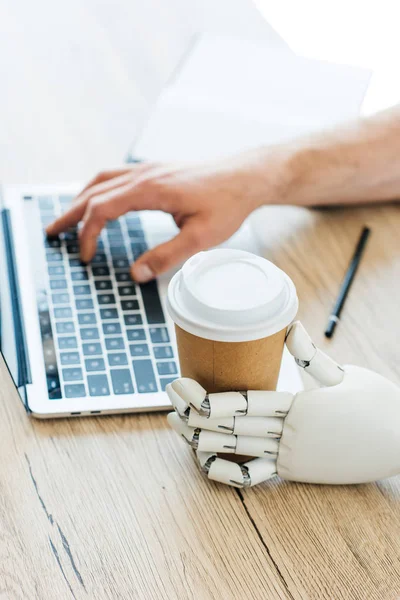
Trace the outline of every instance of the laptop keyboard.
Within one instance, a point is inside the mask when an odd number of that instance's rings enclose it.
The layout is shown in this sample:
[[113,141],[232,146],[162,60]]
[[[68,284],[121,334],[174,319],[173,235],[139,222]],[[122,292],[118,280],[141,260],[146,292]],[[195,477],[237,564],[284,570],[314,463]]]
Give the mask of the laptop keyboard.
[[[139,286],[131,280],[129,268],[131,263],[148,249],[139,213],[129,213],[118,220],[109,222],[99,238],[97,252],[89,265],[80,262],[77,228],[73,229],[53,239],[44,238],[47,267],[47,289],[38,302],[40,324],[48,388],[49,399],[73,398],[140,393],[152,393],[164,390],[166,385],[178,376],[177,362],[166,324],[156,281]],[[67,209],[73,197],[63,195],[37,197],[43,228]]]

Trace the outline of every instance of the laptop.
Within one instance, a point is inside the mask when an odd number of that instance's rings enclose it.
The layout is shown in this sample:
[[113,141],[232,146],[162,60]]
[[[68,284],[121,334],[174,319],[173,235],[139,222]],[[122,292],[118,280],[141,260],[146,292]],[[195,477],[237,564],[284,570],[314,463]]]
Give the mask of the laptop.
[[[177,228],[171,216],[164,213],[145,211],[130,213],[108,224],[100,236],[96,254],[89,265],[80,262],[76,227],[53,239],[47,239],[44,228],[58,215],[66,210],[81,186],[3,186],[0,206],[0,349],[11,376],[28,413],[41,418],[171,409],[165,390],[167,384],[180,375],[173,325],[166,312],[165,297],[171,272],[152,282],[139,286],[130,279],[129,265],[142,253],[176,234]],[[248,222],[226,245],[259,252]]]

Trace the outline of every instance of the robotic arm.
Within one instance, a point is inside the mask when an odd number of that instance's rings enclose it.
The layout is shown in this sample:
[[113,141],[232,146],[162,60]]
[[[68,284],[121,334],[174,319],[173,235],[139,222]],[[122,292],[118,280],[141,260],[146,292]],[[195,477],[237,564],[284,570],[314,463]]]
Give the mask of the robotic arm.
[[[210,479],[240,488],[254,485],[277,475],[288,480],[313,483],[338,484],[364,483],[400,473],[400,388],[375,372],[355,366],[341,366],[316,347],[300,322],[295,322],[288,331],[285,343],[297,364],[316,379],[324,387],[292,394],[284,392],[266,391],[228,392],[209,394],[199,383],[187,378],[178,379],[167,386],[167,392],[176,411],[168,415],[169,423],[177,433],[185,439],[196,452],[200,466]],[[241,465],[219,457],[225,453],[257,457]]]

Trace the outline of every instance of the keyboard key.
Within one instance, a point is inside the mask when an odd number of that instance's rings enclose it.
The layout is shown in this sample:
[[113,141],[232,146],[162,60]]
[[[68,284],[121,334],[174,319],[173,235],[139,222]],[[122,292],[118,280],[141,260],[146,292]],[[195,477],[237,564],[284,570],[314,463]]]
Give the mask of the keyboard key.
[[130,346],[129,344],[130,351],[131,357],[149,356],[149,348],[147,344],[131,344]]
[[106,254],[102,252],[96,252],[91,261],[92,264],[96,265],[105,263],[106,265],[107,261]]
[[116,220],[108,221],[106,227],[107,230],[116,230],[114,229],[120,230],[121,228],[121,224],[119,220],[117,218]]
[[132,285],[118,286],[118,292],[120,296],[132,296],[136,295],[136,289],[134,284],[130,284]]
[[109,308],[105,309],[100,309],[100,313],[102,320],[111,319],[117,319],[118,317],[118,313],[117,309],[113,308]]
[[130,373],[129,369],[114,369],[110,371],[111,375],[112,383],[114,394],[118,395],[123,394],[133,394],[134,390]]
[[122,272],[117,272],[115,273],[115,277],[117,282],[130,282],[132,278],[131,279],[130,272],[128,271],[120,271]]
[[124,318],[125,325],[130,326],[142,325],[144,323],[140,314],[126,314],[125,313]]
[[173,382],[176,378],[160,378],[160,382],[162,391],[165,391],[167,385]]
[[64,390],[66,398],[72,398],[85,397],[86,393],[84,384],[68,384],[64,386]]
[[103,358],[98,358],[94,359],[85,359],[86,372],[87,371],[89,372],[94,371],[101,371],[105,370],[105,363]]
[[58,294],[52,294],[52,300],[53,304],[69,304],[70,300],[69,295],[68,293],[62,293]]
[[78,267],[85,267],[85,264],[79,259],[81,258],[77,258],[73,257],[75,258],[69,258],[69,264],[71,268]]
[[85,356],[98,355],[102,355],[102,349],[100,343],[85,343],[82,345],[83,353]]
[[92,273],[94,277],[98,277],[97,276],[101,277],[108,276],[110,275],[110,271],[108,267],[109,266],[93,266],[92,269]]
[[50,375],[46,377],[48,393],[48,396],[50,400],[57,400],[62,398],[60,381],[58,375]]
[[50,287],[52,290],[56,290],[67,289],[67,281],[64,279],[51,279],[50,282]]
[[72,318],[72,309],[69,307],[60,307],[58,308],[54,308],[54,312],[55,318],[60,319],[65,319]]
[[128,258],[127,252],[125,246],[121,245],[120,244],[121,239],[119,242],[110,244],[110,251],[112,258]]
[[143,254],[147,251],[148,247],[146,243],[144,242],[133,242],[135,243],[131,243],[131,249],[133,256],[134,260],[136,260]]
[[120,334],[121,332],[121,327],[119,323],[103,323],[102,328],[103,326],[103,332],[105,335],[114,334]]
[[48,333],[51,333],[52,329],[51,328],[51,324],[50,315],[48,310],[42,310],[39,315],[39,320],[40,328],[42,336]]
[[38,199],[39,206],[41,210],[52,210],[53,208],[53,201],[51,196],[43,195],[44,196],[39,196]]
[[79,381],[83,380],[83,376],[82,369],[80,368],[66,368],[68,369],[63,369],[62,372],[64,380],[69,382],[74,381]]
[[73,289],[75,296],[80,295],[90,295],[91,291],[90,285],[75,285],[74,284]]
[[108,361],[110,366],[117,366],[126,365],[128,364],[127,355],[124,353],[109,353],[108,356]]
[[96,324],[96,317],[95,313],[79,313],[78,316],[78,321],[80,325],[87,325]]
[[96,290],[109,290],[113,288],[111,280],[106,280],[108,279],[104,280],[96,280],[95,282],[95,286]]
[[107,238],[110,251],[112,251],[112,248],[125,248],[123,236],[121,232],[108,232]]
[[78,239],[78,234],[77,229],[78,228],[74,227],[67,230],[67,231],[62,234],[63,235],[63,239],[67,242],[68,241],[74,241]]
[[57,361],[54,344],[52,337],[50,337],[43,345],[44,354],[45,368],[46,375],[51,376],[58,376],[58,372]]
[[105,338],[105,343],[107,350],[117,350],[124,349],[124,342],[122,337],[118,337],[114,338]]
[[63,255],[59,252],[53,252],[51,253],[46,253],[46,259],[48,263],[52,263],[61,262],[63,261]]
[[68,241],[68,243],[66,245],[67,253],[70,254],[79,254],[80,248],[78,243],[70,241]]
[[51,247],[48,245],[46,246],[45,247],[45,251],[47,256],[58,255],[62,255],[62,251],[60,247]]
[[128,266],[129,268],[129,263],[128,259],[122,258],[116,258],[112,261],[115,269],[126,269]]
[[140,216],[136,213],[134,212],[130,212],[125,215],[125,219],[128,227],[130,226],[128,225],[135,225],[136,227],[140,226],[141,222]]
[[122,310],[124,311],[139,310],[139,304],[137,300],[136,299],[134,300],[125,300],[121,301]]
[[76,306],[77,310],[86,310],[93,309],[94,307],[92,299],[88,298],[83,299],[77,298],[75,301]]
[[157,284],[154,280],[148,283],[140,286],[143,301],[145,309],[147,321],[150,325],[155,324],[161,324],[165,323],[165,319],[159,295]]
[[171,346],[154,346],[153,350],[156,359],[172,358],[173,356],[173,351]]
[[90,328],[86,327],[84,328],[80,328],[80,335],[82,340],[98,340],[99,338],[99,332],[97,328],[97,327]]
[[144,329],[128,329],[127,332],[127,336],[129,341],[139,341],[146,340],[146,335]]
[[56,330],[58,334],[62,334],[75,333],[75,329],[74,324],[72,321],[68,321],[64,322],[57,322],[56,325]]
[[117,303],[116,302],[114,294],[98,294],[97,298],[100,305],[113,304]]
[[80,364],[80,357],[78,352],[62,352],[60,353],[61,363],[63,365],[69,365]]
[[154,327],[149,329],[150,333],[151,341],[154,343],[167,343],[170,341],[168,331],[166,327],[162,327],[156,328]]
[[177,374],[177,367],[175,362],[171,361],[166,361],[168,362],[157,362],[157,368],[159,375],[170,375]]
[[61,241],[59,237],[53,237],[51,238],[46,236],[44,240],[44,246],[47,248],[60,248],[61,246]]
[[58,340],[58,345],[61,350],[68,349],[73,349],[77,348],[77,340],[75,336],[70,336],[72,337],[59,337]]
[[123,242],[123,240],[122,231],[117,229],[114,229],[107,231],[107,235],[109,243],[110,242],[114,242],[115,244],[120,246]]
[[131,239],[140,240],[144,240],[145,235],[143,230],[141,229],[135,229],[128,226],[128,234]]
[[134,360],[132,363],[138,390],[139,393],[157,392],[157,385],[155,377],[151,360],[145,359],[143,360]]
[[75,269],[71,271],[71,279],[74,281],[83,281],[88,280],[88,274],[86,270],[87,269],[77,270],[79,269]]
[[100,374],[98,375],[88,375],[87,377],[90,396],[106,396],[110,394],[110,392],[107,377],[105,374]]
[[48,268],[48,272],[49,276],[65,275],[65,271],[64,266],[60,265],[53,266],[49,265]]

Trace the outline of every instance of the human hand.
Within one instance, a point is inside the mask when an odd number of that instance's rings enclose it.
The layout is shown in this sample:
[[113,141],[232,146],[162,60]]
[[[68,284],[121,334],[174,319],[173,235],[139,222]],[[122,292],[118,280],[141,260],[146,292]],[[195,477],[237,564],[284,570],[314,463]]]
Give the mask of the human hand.
[[132,265],[131,272],[133,278],[139,282],[148,281],[199,251],[221,243],[227,239],[237,230],[248,215],[270,196],[272,202],[276,194],[279,169],[274,170],[275,161],[271,158],[271,170],[269,174],[264,172],[265,166],[261,168],[260,156],[248,154],[231,160],[197,166],[179,167],[160,166],[153,164],[141,164],[99,174],[77,196],[71,208],[47,228],[47,235],[54,236],[82,221],[83,225],[79,231],[80,255],[83,262],[89,262],[96,251],[97,238],[108,221],[115,219],[129,211],[144,210],[161,210],[171,214],[181,231],[175,238],[145,253]]
[[[297,322],[292,325],[287,334],[286,344],[298,364],[326,386],[293,394],[284,392],[266,391],[231,392],[207,394],[200,384],[190,379],[179,379],[167,386],[167,392],[176,411],[167,416],[170,424],[196,451],[200,465],[210,479],[237,487],[251,486],[277,475],[288,480],[312,483],[337,484],[349,484],[373,481],[400,473],[400,388],[385,378],[372,371],[354,366],[341,367],[326,355],[316,348],[301,324]],[[258,457],[241,465],[220,457],[216,454],[231,453]]]

